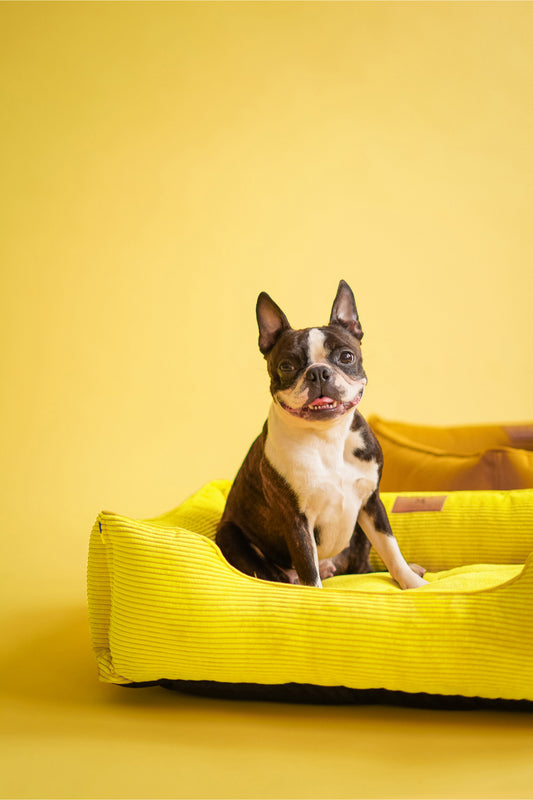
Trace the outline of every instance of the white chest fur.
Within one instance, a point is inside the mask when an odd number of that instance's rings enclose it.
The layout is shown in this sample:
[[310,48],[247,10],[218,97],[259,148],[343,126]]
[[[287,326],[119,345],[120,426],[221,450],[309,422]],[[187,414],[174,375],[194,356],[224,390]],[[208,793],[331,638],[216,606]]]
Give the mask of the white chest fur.
[[364,444],[358,431],[350,431],[353,413],[347,414],[332,425],[323,427],[315,424],[301,424],[290,419],[286,420],[282,410],[273,404],[268,419],[268,434],[264,454],[277,471],[284,477],[298,497],[301,512],[305,514],[311,530],[319,528],[318,558],[322,559],[334,556],[348,545],[361,507],[377,487],[378,471],[376,462],[357,459],[352,453]]

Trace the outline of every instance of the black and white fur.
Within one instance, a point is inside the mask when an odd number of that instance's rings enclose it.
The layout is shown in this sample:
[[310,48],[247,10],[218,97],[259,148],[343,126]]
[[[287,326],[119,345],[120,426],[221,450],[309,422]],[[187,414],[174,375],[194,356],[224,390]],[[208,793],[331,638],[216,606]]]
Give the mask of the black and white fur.
[[351,288],[341,280],[328,326],[293,330],[283,312],[265,292],[260,294],[257,304],[260,349],[266,360],[271,382],[272,405],[263,431],[253,444],[233,484],[217,533],[217,542],[229,562],[247,574],[270,580],[303,583],[320,588],[322,579],[336,574],[370,572],[368,556],[371,543],[403,590],[424,585],[423,568],[405,563],[378,493],[383,461],[379,443],[357,408],[368,380],[363,369],[360,343],[363,336]]

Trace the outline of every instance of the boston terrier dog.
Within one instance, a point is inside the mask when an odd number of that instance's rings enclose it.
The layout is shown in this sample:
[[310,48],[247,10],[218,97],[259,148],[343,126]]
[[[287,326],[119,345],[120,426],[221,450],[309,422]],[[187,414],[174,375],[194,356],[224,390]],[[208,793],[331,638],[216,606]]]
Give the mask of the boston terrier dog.
[[401,589],[417,588],[425,584],[423,567],[405,563],[378,492],[383,462],[381,446],[357,408],[368,380],[363,369],[360,343],[363,335],[352,291],[345,281],[340,282],[328,326],[294,330],[277,304],[263,291],[256,302],[260,350],[267,362],[272,403],[262,432],[252,445],[233,483],[215,539],[226,559],[241,572],[263,579],[322,587],[321,580],[336,574],[371,572],[368,553],[372,544]]

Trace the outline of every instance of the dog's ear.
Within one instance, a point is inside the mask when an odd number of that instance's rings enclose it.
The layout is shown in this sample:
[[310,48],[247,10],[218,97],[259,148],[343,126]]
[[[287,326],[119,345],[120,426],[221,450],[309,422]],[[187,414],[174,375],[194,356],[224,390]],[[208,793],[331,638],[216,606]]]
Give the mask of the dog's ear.
[[340,325],[349,331],[360,341],[363,337],[363,332],[359,320],[355,301],[353,293],[348,284],[343,280],[341,280],[338,287],[337,294],[334,301],[331,313],[330,324],[335,324]]
[[266,292],[261,292],[257,301],[256,312],[259,329],[259,348],[262,354],[266,356],[270,351],[283,331],[291,327],[285,315],[282,311]]

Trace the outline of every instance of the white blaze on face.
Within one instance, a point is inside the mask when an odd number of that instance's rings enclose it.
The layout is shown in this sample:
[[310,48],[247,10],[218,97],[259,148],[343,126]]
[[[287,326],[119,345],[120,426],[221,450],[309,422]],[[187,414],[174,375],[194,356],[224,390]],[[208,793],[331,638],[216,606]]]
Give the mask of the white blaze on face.
[[321,331],[313,327],[309,332],[308,346],[309,360],[311,364],[322,363],[329,363],[327,359],[327,353],[325,347],[325,334]]
[[309,331],[308,348],[310,365],[326,364],[333,373],[333,382],[337,390],[340,394],[343,400],[351,401],[360,389],[360,380],[355,381],[328,360],[329,352],[326,348],[325,344],[326,336],[324,332],[318,329],[314,328]]
[[[292,408],[301,408],[307,404],[309,400],[309,387],[304,370],[294,386],[287,390],[278,392],[278,395],[282,401]],[[307,354],[308,366],[317,363],[324,363],[331,366],[327,360],[327,354],[325,346],[325,334],[318,329],[314,328],[309,331],[307,346]]]

